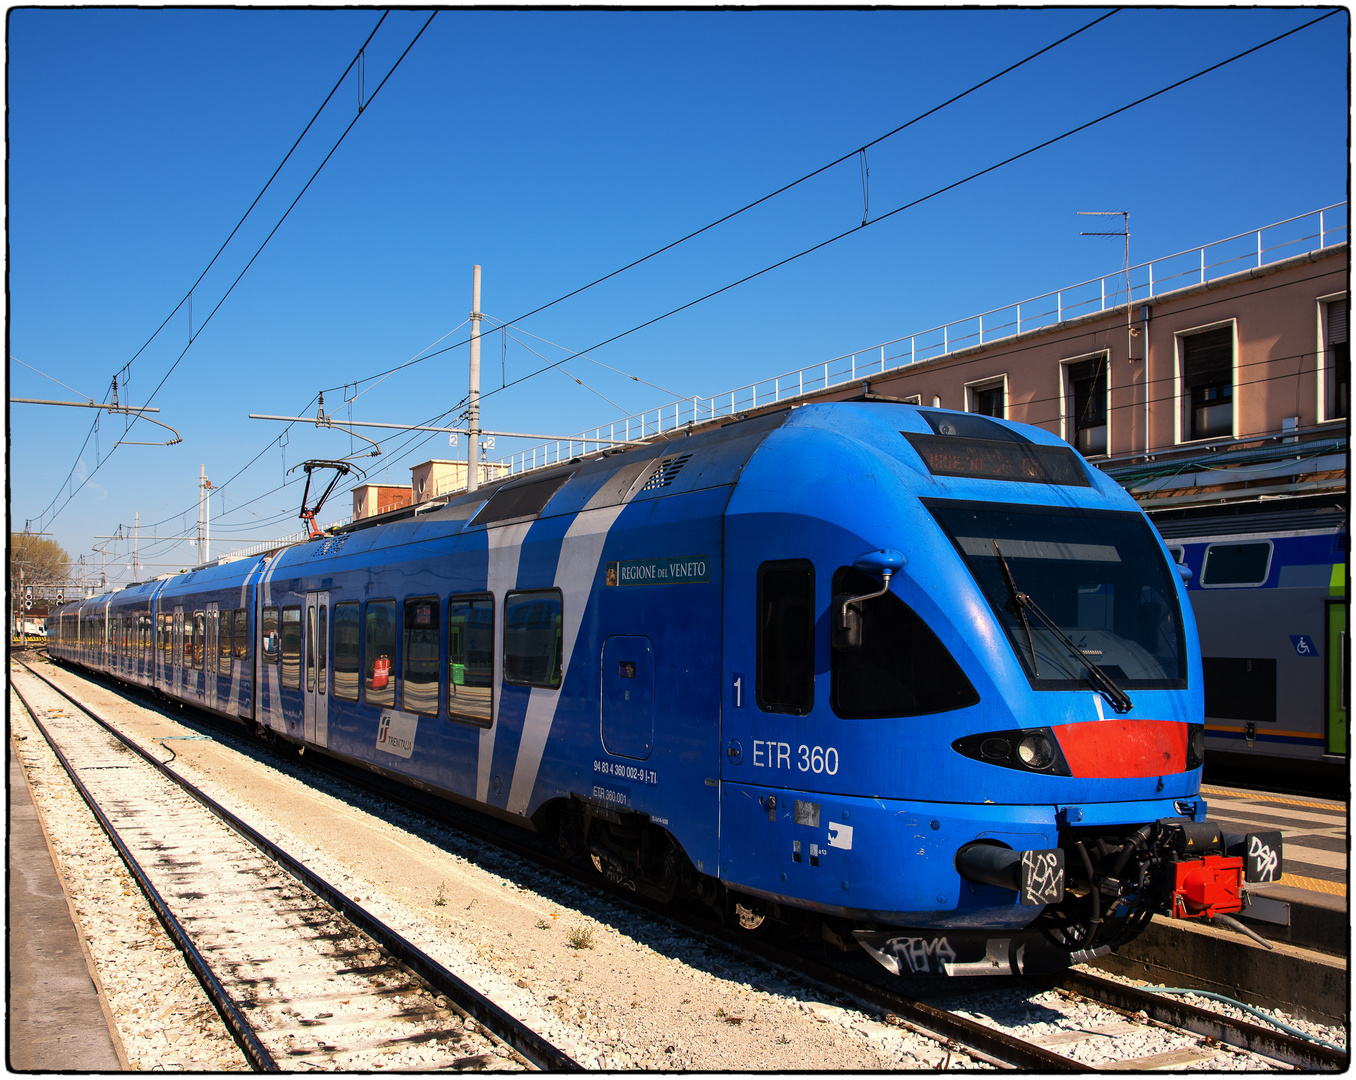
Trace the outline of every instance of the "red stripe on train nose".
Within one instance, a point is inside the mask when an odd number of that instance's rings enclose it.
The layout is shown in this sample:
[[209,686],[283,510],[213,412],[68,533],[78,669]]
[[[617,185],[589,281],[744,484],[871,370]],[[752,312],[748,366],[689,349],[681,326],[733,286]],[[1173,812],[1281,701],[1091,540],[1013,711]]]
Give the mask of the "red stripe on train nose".
[[1188,726],[1185,722],[1130,719],[1108,719],[1100,721],[1054,726],[1052,730],[1059,743],[1073,776],[1085,778],[1125,778],[1155,776],[1185,772],[1188,741]]

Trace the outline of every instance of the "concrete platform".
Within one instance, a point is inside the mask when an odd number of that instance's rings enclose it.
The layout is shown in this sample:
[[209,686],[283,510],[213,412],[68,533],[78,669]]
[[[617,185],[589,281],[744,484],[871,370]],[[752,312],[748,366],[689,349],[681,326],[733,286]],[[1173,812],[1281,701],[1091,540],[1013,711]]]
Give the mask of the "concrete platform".
[[1237,833],[1264,830],[1281,830],[1284,843],[1283,877],[1278,883],[1248,886],[1252,904],[1242,912],[1243,921],[1268,941],[1280,942],[1342,956],[1349,954],[1350,930],[1347,892],[1348,860],[1347,804],[1341,801],[1276,794],[1206,785],[1201,789],[1208,802],[1210,820],[1219,822],[1227,831]]
[[125,1072],[129,1066],[100,1000],[84,945],[80,938],[36,812],[26,778],[7,739],[9,768],[8,901],[7,1065],[12,1072]]
[[1260,1007],[1283,1009],[1292,1015],[1321,1023],[1345,1025],[1350,1011],[1350,980],[1346,958],[1277,942],[1270,951],[1235,932],[1158,915],[1140,937],[1092,965],[1109,972],[1166,986],[1208,990]]

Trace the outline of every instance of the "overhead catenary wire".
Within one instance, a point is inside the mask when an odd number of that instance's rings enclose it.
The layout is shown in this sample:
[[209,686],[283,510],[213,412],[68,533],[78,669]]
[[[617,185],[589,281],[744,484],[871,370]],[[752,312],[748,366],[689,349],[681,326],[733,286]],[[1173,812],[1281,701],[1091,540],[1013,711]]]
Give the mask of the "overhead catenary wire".
[[[934,197],[1027,156],[1070,136],[1111,118],[1139,105],[1262,49],[1321,21],[1337,12],[1331,11],[1269,40],[1217,63],[1128,104],[1069,130],[1015,155],[895,209],[863,226],[856,227],[721,288],[605,340],[572,356],[582,356],[591,351],[688,308],[692,306],[821,248],[865,227],[872,225]],[[400,367],[406,367],[450,350],[455,345],[424,356],[421,360],[408,362]],[[542,372],[538,371],[506,384],[500,390],[516,385]],[[394,368],[369,378],[376,378],[399,369]],[[499,391],[491,390],[482,396],[488,396]]]
[[[1242,379],[1236,383],[1239,390],[1289,379],[1297,379],[1311,373],[1304,370],[1304,362],[1316,356],[1316,352],[1303,352],[1289,355],[1239,363],[1239,370],[1262,368],[1292,360],[1300,361],[1300,367],[1294,371],[1265,374],[1259,377]],[[1218,471],[1224,483],[1229,474],[1227,469],[1214,470],[1194,458],[1178,461],[1165,462],[1141,476],[1137,474],[1122,476],[1120,481],[1131,484],[1150,479],[1160,479],[1191,472]],[[1022,422],[1040,425],[1056,424],[1062,418],[1058,410],[1062,396],[1031,399],[1022,403],[1026,409],[1040,405],[1055,405],[1055,409],[1048,417],[1026,415]],[[1173,377],[1166,376],[1150,380],[1151,387],[1169,387],[1168,392],[1150,398],[1150,405],[1171,405],[1180,401],[1180,396],[1172,391]],[[1305,471],[1303,464],[1321,452],[1301,445],[1286,454],[1295,458],[1297,471]],[[246,523],[247,528],[256,529],[271,522],[280,522],[295,518],[295,512],[282,509],[273,518]],[[1107,416],[1144,407],[1142,400],[1118,405],[1108,405]],[[435,437],[427,435],[423,438],[410,440],[399,452],[402,457]],[[1276,433],[1254,433],[1241,436],[1240,442],[1261,441],[1277,438]],[[160,552],[154,541],[142,537],[143,551],[149,556]],[[293,481],[275,488],[259,499],[297,483]],[[1182,446],[1171,449],[1190,451],[1192,447]]]
[[[1300,278],[1288,278],[1278,283],[1250,282],[1248,289],[1240,294],[1241,300],[1325,278],[1331,274],[1320,271]],[[1024,400],[1024,408],[1049,405],[1054,407],[1048,415],[1028,414],[1022,420],[1038,425],[1058,423],[1062,418],[1059,410],[1063,396],[1057,395]],[[1238,366],[1240,371],[1295,360],[1303,364],[1318,354],[1314,352],[1303,352],[1285,356],[1269,356],[1259,360],[1241,361]],[[386,455],[388,462],[398,462],[432,440],[432,435],[422,436],[414,432],[404,445],[393,446]],[[1069,343],[1086,342],[1093,343],[1114,329],[1108,326],[1090,325],[1086,330],[1064,336],[1062,340]],[[1025,354],[1046,348],[1044,341],[1038,338],[1031,341],[1005,346],[1000,355],[1018,360]],[[993,361],[995,353],[982,353],[947,361],[948,368],[953,370]],[[1306,373],[1302,366],[1300,370],[1270,375],[1263,379],[1249,379],[1238,384],[1240,388],[1290,378],[1298,379]],[[1174,306],[1175,313],[1186,314],[1205,309],[1218,302],[1214,297],[1207,296],[1194,303]],[[1108,406],[1108,417],[1144,407],[1137,394],[1134,400]],[[232,509],[252,513],[251,504],[287,488],[291,484],[284,484]],[[1170,391],[1150,398],[1150,406],[1159,406],[1177,401],[1176,395]],[[464,397],[456,406],[426,420],[425,424],[437,424],[466,404]],[[1169,374],[1150,380],[1151,391],[1172,384],[1173,376]],[[275,443],[276,438],[230,479],[236,480]],[[887,380],[908,375],[910,370],[906,367],[886,373]],[[277,511],[271,521],[283,521],[294,515],[289,511]],[[255,520],[248,527],[257,528],[270,522]],[[157,523],[143,524],[144,529],[169,522],[170,518]],[[313,398],[300,412],[306,412],[317,399]],[[1128,388],[1120,385],[1112,389],[1123,390]],[[1142,382],[1133,385],[1142,390]],[[1083,344],[1080,348],[1095,347]]]
[[[260,245],[203,322],[199,325],[198,334],[203,330],[219,310],[254,263],[311,185],[362,116],[362,109],[349,123],[321,162]],[[367,98],[366,105],[370,105],[398,68],[438,13],[436,8],[427,19],[378,85]],[[55,519],[75,495],[102,466],[107,458],[96,462],[95,468],[82,479],[80,484],[50,518],[46,516],[61,494],[59,489],[57,495],[39,517],[39,521],[45,521],[49,523]],[[194,335],[170,367],[147,399],[147,404],[154,400],[156,395],[177,368],[191,347],[197,335]],[[73,477],[80,460],[79,454],[76,463],[72,468],[68,481]],[[129,428],[135,425],[135,418]],[[63,480],[63,487],[68,482]],[[89,445],[87,437],[85,445]]]
[[[624,273],[778,196],[844,162],[1001,78],[1095,26],[1123,9],[1114,8],[1096,19],[907,121],[861,146],[751,202],[592,281],[509,320],[510,324],[516,324]],[[422,357],[367,377],[374,379],[396,372],[430,357]],[[467,343],[462,341],[439,352],[449,351]]]
[[[1342,9],[1333,9],[1327,13],[1144,96],[951,183],[792,255],[590,346],[585,352],[590,352],[621,339],[817,251],[864,229],[872,227],[899,214],[1051,146],[1278,42],[1332,16]],[[537,371],[506,385],[510,387],[526,381],[542,371]],[[482,398],[491,396],[508,387],[503,387],[483,393]]]
[[[257,205],[323,111],[347,77],[357,59],[371,41],[389,13],[388,11],[383,13],[354,58],[345,69],[331,90],[306,125],[250,205],[244,213],[185,295],[166,317],[162,323],[128,361],[119,369],[119,373],[124,375],[124,385],[130,376],[131,366],[145,350],[165,328],[178,312],[183,309],[185,302],[190,304],[190,342],[193,336],[191,329],[191,301],[195,290],[208,273]],[[70,480],[89,441],[88,435],[66,480],[63,486]],[[42,518],[56,501],[55,497],[39,517]],[[91,429],[91,434],[96,430],[97,420]],[[106,391],[104,400],[108,400]]]
[[[809,179],[860,153],[864,154],[866,149],[904,130],[910,126],[935,113],[953,103],[963,98],[1026,64],[1047,52],[1048,52],[1081,33],[1089,29],[1108,18],[1121,9],[1116,8],[1100,16],[1084,26],[1070,33],[1065,35],[1048,45],[1027,56],[1015,63],[987,78],[977,83],[958,94],[907,121],[899,126],[858,148],[843,155],[839,158],[791,182],[761,198],[752,202],[706,226],[664,246],[649,254],[607,275],[560,297],[546,304],[532,310],[521,316],[513,322],[519,321],[548,308],[562,301],[580,293],[593,286],[630,269],[674,247],[683,242],[709,230],[754,207],[763,203],[787,190],[788,190]],[[412,359],[404,363],[388,370],[369,377],[365,379],[358,380],[354,382],[355,392],[355,397],[362,391],[358,391],[358,382],[369,381],[379,379],[417,363],[458,347],[466,342],[460,342],[455,345],[425,355],[416,359]],[[62,506],[62,510],[80,489],[80,487],[72,491],[70,496]],[[515,380],[515,383],[506,383],[499,388],[500,390],[505,389],[511,385],[513,385],[524,380]],[[171,368],[170,371],[172,372],[182,358],[182,353],[179,358]],[[552,366],[558,366],[567,361],[561,361],[557,364],[549,366],[540,370],[548,370]],[[169,374],[168,372],[156,389],[157,392]],[[573,354],[576,356],[581,356],[592,350],[584,350],[583,353]],[[377,92],[381,89],[380,85],[371,97],[375,97]],[[421,35],[423,30],[429,24],[425,23],[425,27],[420,30]],[[81,482],[81,488],[83,488],[85,480]],[[154,398],[154,392],[148,401]],[[97,472],[99,466],[97,464],[95,471]],[[665,390],[664,393],[672,393],[669,391]],[[414,40],[418,41],[418,34]],[[72,471],[72,476],[74,473],[74,465]],[[344,138],[341,134],[340,141]],[[400,61],[398,60],[396,66],[398,66]],[[215,308],[211,314],[215,314]],[[448,332],[450,333],[456,332],[455,330]],[[332,390],[338,388],[326,388]],[[384,78],[382,85],[386,82]],[[346,136],[348,128],[344,133]],[[488,393],[493,393],[497,391],[491,391]],[[396,69],[393,66],[392,72]],[[344,75],[347,76],[347,69]],[[48,509],[50,510],[51,506],[50,503]],[[224,302],[225,297],[221,298]],[[414,42],[411,42],[411,48]],[[574,357],[568,357],[567,360]],[[535,372],[534,375],[541,372]],[[47,511],[43,512],[45,516]],[[211,315],[208,316],[210,321]],[[268,242],[266,238],[265,244]],[[235,287],[233,283],[232,289]],[[406,52],[410,51],[407,48]],[[359,50],[360,55],[362,50]],[[350,123],[350,128],[353,126]],[[322,168],[324,163],[322,161]],[[375,27],[373,32],[375,33]],[[403,59],[403,53],[401,59]]]

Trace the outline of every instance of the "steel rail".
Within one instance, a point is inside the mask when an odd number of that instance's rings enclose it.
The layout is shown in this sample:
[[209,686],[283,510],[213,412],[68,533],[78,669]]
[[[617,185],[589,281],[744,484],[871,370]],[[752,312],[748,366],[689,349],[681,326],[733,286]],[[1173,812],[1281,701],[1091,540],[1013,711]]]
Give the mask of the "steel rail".
[[[640,907],[641,900],[614,888],[575,865],[497,831],[466,820],[461,807],[441,807],[418,802],[403,787],[385,777],[379,778],[323,756],[308,760],[308,766],[362,787],[404,808],[506,850],[643,911],[658,912],[692,932],[756,960],[821,983],[893,1013],[907,1029],[996,1066],[1042,1072],[1086,1072],[1085,1064],[981,1023],[948,1012],[896,990],[870,983],[812,958],[769,943],[746,940],[727,930],[695,924],[690,910],[667,905]],[[1134,1013],[1144,1011],[1151,1019],[1217,1040],[1228,1045],[1317,1071],[1348,1068],[1349,1056],[1306,1041],[1158,995],[1135,996],[1132,988],[1080,972],[1068,971],[1051,982],[1112,1008]],[[219,721],[209,714],[198,714],[215,725]],[[78,706],[83,707],[58,687],[53,687]]]
[[280,1072],[278,1064],[259,1039],[253,1028],[150,880],[128,847],[44,725],[34,707],[11,680],[10,687],[28,712],[30,717],[115,848],[168,934],[180,951],[214,1005],[233,1038],[256,1072]]
[[222,822],[233,829],[366,934],[437,993],[447,997],[481,1025],[485,1032],[522,1056],[530,1064],[546,1072],[583,1072],[583,1066],[350,899],[309,868],[165,765],[154,756],[94,713],[90,708],[37,671],[23,666],[186,792]]
[[1345,1071],[1350,1065],[1350,1055],[1316,1043],[1246,1021],[1237,1020],[1168,996],[1153,993],[1082,972],[1070,971],[1060,976],[1057,984],[1068,992],[1090,999],[1108,1007],[1128,1013],[1144,1012],[1153,1020],[1189,1031],[1308,1071]]

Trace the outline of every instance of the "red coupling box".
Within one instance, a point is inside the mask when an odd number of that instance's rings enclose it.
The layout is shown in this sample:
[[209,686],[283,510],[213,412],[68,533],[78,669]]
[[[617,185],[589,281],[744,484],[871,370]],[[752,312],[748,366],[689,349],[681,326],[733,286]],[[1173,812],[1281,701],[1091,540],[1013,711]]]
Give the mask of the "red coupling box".
[[1244,874],[1244,859],[1236,856],[1207,855],[1198,860],[1184,861],[1175,864],[1175,884],[1172,902],[1172,916],[1180,918],[1201,918],[1210,919],[1219,914],[1235,913],[1242,910],[1243,904],[1240,892]]

